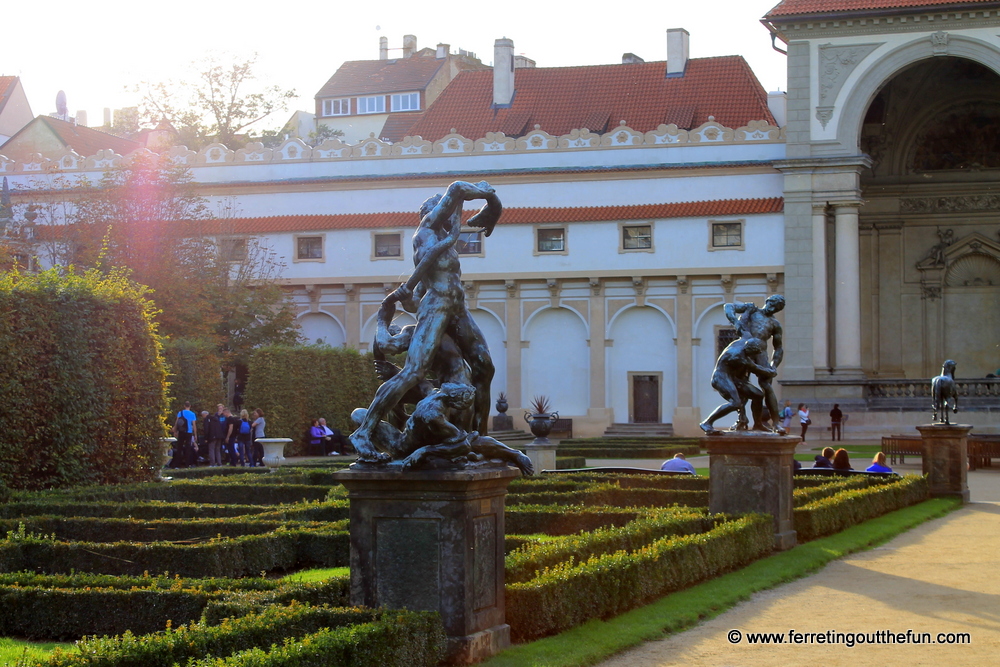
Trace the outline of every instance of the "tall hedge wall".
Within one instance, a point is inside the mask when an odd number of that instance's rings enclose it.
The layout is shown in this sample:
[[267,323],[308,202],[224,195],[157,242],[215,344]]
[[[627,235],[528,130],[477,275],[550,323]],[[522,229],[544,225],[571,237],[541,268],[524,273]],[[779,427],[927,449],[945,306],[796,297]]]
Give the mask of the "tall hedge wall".
[[300,441],[308,429],[311,419],[325,417],[331,426],[341,429],[346,435],[354,430],[349,421],[350,414],[355,408],[369,405],[379,384],[375,374],[371,355],[363,355],[350,348],[334,348],[326,346],[270,346],[255,350],[249,362],[245,404],[248,409],[262,408],[267,423],[266,432],[267,437],[288,437]]
[[185,401],[190,401],[194,411],[208,410],[212,413],[217,404],[226,402],[226,394],[219,356],[215,347],[210,341],[195,339],[176,339],[163,342],[163,355],[166,362],[170,408],[170,414],[174,415],[182,408]]
[[159,460],[159,438],[165,435],[165,372],[153,320],[154,307],[145,295],[146,289],[117,274],[103,275],[95,271],[80,274],[51,271],[30,275],[10,273],[0,275],[0,403],[0,478],[10,488],[35,489],[82,483],[103,483],[150,479]]

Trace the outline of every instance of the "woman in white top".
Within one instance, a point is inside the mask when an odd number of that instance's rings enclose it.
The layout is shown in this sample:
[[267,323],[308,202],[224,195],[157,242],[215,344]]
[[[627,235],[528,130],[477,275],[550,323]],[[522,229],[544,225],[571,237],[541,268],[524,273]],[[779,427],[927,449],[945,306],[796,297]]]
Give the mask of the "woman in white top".
[[797,414],[799,418],[801,427],[801,437],[804,443],[806,439],[806,434],[808,427],[811,423],[811,419],[809,417],[809,410],[807,405],[801,402],[798,406],[798,410]]
[[264,413],[260,408],[254,410],[254,420],[251,425],[253,433],[252,457],[249,466],[263,466],[262,457],[263,459],[263,446],[257,443],[257,440],[265,437],[265,424]]

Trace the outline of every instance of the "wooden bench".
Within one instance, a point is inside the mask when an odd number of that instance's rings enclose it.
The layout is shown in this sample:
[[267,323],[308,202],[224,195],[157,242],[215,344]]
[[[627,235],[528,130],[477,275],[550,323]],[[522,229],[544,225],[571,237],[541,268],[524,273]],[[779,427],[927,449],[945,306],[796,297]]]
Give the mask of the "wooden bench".
[[[967,441],[969,470],[992,466],[992,458],[1000,458],[1000,435],[969,434]],[[901,463],[905,463],[905,455],[922,456],[923,452],[922,438],[919,436],[905,435],[882,436],[882,451],[891,458],[890,463],[895,465],[897,455]]]
[[873,477],[893,477],[897,478],[902,477],[897,473],[893,472],[889,473],[883,472],[868,472],[864,470],[847,470],[828,468],[802,468],[795,472],[794,475],[834,477],[841,477],[863,475]]
[[894,466],[898,455],[900,464],[905,464],[905,455],[918,456],[922,456],[923,452],[922,438],[918,435],[891,435],[882,437],[881,442],[882,450],[885,455],[890,458],[890,464]]
[[558,418],[553,424],[549,437],[560,439],[573,438],[573,420],[569,418]]

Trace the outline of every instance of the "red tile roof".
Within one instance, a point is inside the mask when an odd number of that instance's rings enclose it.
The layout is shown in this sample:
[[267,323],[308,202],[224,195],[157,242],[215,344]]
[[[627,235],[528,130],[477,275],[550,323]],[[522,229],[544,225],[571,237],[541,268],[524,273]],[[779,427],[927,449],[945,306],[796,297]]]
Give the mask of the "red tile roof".
[[345,97],[357,95],[380,94],[409,91],[421,91],[425,89],[446,60],[436,58],[433,51],[428,50],[430,55],[417,54],[409,58],[382,60],[346,61],[318,92],[315,98]]
[[[592,222],[601,221],[744,215],[778,213],[783,210],[783,198],[725,200],[600,207],[543,208],[539,207],[509,208],[505,210],[499,224],[526,224]],[[407,227],[416,227],[419,222],[418,213],[414,212],[387,212],[360,214],[337,214],[282,216],[228,219],[224,221],[211,221],[207,223],[206,233],[217,233],[222,226],[231,233],[248,234],[315,231],[343,229],[373,229]],[[476,211],[467,209],[462,216],[467,221]]]
[[409,129],[413,124],[423,117],[424,112],[398,112],[389,115],[385,123],[379,136],[382,140],[394,143],[398,142],[410,134]]
[[656,129],[658,125],[674,123],[685,129],[699,126],[713,116],[718,123],[733,128],[745,125],[752,120],[774,121],[767,105],[767,95],[745,60],[739,56],[690,59],[684,76],[667,78],[665,62],[550,68],[520,68],[515,71],[515,95],[510,108],[493,109],[493,71],[466,71],[457,76],[425,113],[424,117],[410,128],[411,133],[434,142],[454,129],[465,137],[479,138],[492,131],[501,131],[510,136],[523,135],[538,125],[546,132],[558,136],[583,127],[597,133],[616,127],[622,119],[634,130],[642,132]]
[[33,121],[45,123],[57,136],[63,144],[70,147],[80,155],[86,157],[91,156],[103,149],[110,149],[121,155],[125,155],[141,147],[141,143],[119,137],[91,128],[47,116],[39,116]]
[[18,77],[14,76],[0,76],[0,109],[2,109],[10,95],[13,91],[18,80]]
[[876,13],[880,10],[938,8],[943,6],[959,8],[966,6],[988,3],[997,4],[995,0],[783,0],[766,14],[766,19],[818,14],[819,15],[845,13]]

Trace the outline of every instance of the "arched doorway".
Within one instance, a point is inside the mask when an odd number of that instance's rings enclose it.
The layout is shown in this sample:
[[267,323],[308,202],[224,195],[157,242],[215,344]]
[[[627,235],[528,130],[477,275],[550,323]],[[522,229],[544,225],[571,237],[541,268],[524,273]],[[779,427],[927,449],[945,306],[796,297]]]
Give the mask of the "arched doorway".
[[872,167],[861,174],[862,197],[866,202],[860,213],[861,243],[862,363],[867,375],[918,378],[934,375],[945,358],[957,359],[961,377],[982,377],[1000,367],[997,333],[1000,325],[1000,183],[1000,77],[992,69],[970,59],[946,56],[921,60],[893,74],[870,100],[861,128],[859,149],[872,157]]

